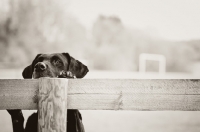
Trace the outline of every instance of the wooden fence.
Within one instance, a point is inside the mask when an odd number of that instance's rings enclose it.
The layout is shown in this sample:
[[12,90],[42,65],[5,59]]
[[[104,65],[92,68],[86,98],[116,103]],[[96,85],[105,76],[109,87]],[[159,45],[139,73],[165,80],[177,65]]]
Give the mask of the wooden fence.
[[[61,131],[66,131],[66,117],[66,109],[95,110],[148,110],[159,111],[163,110],[194,111],[200,111],[200,80],[196,79],[71,79],[45,78],[38,79],[0,79],[0,110],[11,109],[15,109],[34,110],[38,109],[39,112],[38,127],[39,132],[50,131],[50,127],[43,127],[47,124],[53,121],[60,130]],[[52,120],[49,120],[51,116]]]

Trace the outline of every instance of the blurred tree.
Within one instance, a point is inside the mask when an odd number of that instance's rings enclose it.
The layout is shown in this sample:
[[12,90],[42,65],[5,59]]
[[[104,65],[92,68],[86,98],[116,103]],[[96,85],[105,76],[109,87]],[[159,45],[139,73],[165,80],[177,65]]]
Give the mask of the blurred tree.
[[95,45],[98,50],[93,51],[93,58],[90,59],[92,59],[94,64],[94,68],[100,69],[115,70],[135,70],[134,55],[135,44],[132,41],[132,37],[130,33],[123,25],[123,24],[119,18],[115,16],[108,17],[100,15],[96,21],[93,26],[93,41]]
[[[0,23],[0,41],[1,53],[0,61],[9,61],[16,62],[15,66],[19,67],[28,63],[34,58],[37,53],[56,52],[69,52],[79,57],[83,54],[84,50],[79,48],[84,48],[87,41],[86,36],[86,31],[84,27],[73,17],[67,13],[68,1],[62,0],[56,0],[58,1],[50,0],[28,0],[6,0],[8,1],[4,4],[9,7],[7,13],[6,17]],[[16,59],[20,57],[22,59]]]
[[94,24],[93,29],[93,36],[95,40],[95,44],[99,45],[106,44],[116,44],[116,42],[115,42],[117,37],[121,32],[122,30],[123,32],[124,28],[121,21],[118,17],[112,16],[113,17],[108,17],[101,15],[101,17],[100,15]]

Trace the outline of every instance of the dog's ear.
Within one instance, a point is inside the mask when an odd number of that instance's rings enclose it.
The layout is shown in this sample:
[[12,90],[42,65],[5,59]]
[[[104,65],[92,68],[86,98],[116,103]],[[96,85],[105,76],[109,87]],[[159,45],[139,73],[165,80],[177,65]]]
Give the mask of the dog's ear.
[[68,70],[72,72],[74,75],[75,73],[76,78],[82,78],[86,75],[89,70],[87,67],[88,66],[86,66],[79,61],[70,56],[68,53],[63,53],[63,55],[67,58],[68,64]]
[[33,74],[32,69],[32,65],[27,66],[24,70],[23,69],[22,75],[24,79],[31,79],[32,77],[32,72]]
[[41,54],[38,54],[33,61],[31,65],[28,66],[23,70],[22,75],[24,79],[31,79],[32,78],[33,70],[34,70],[33,66],[35,61]]

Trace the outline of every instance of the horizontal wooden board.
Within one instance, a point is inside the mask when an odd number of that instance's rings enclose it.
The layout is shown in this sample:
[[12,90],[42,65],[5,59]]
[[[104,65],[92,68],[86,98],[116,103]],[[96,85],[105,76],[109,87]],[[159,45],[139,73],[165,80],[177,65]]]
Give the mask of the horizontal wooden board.
[[[200,80],[188,79],[70,79],[68,82],[68,109],[95,110],[168,110],[195,111],[200,110]],[[17,79],[19,80],[11,79],[0,79],[0,109],[20,109],[29,110],[37,109],[37,96],[39,85],[39,80],[35,79]]]

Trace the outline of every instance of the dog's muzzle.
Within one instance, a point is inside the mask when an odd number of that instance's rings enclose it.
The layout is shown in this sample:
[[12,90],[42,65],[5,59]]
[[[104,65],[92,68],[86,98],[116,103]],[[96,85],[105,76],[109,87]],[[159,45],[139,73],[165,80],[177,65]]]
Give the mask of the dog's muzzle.
[[46,64],[42,62],[38,62],[35,66],[34,69],[35,67],[35,71],[40,72],[45,71],[47,68]]

